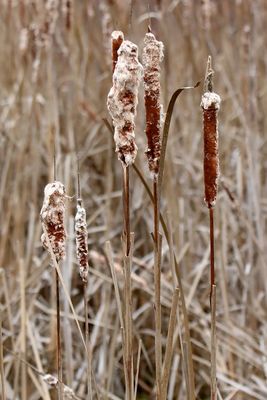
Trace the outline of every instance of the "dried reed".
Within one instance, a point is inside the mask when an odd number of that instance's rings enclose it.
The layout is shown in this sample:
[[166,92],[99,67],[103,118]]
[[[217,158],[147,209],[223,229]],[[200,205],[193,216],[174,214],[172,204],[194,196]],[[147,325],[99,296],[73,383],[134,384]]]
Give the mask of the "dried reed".
[[203,125],[204,147],[204,171],[205,201],[209,210],[210,224],[210,295],[211,317],[211,400],[217,400],[216,369],[216,285],[215,276],[214,253],[214,225],[213,208],[216,203],[218,189],[219,167],[218,142],[218,125],[217,114],[220,107],[220,96],[213,92],[213,84],[212,79],[213,75],[213,71],[211,67],[211,58],[209,55],[205,81],[206,91],[202,97],[201,106],[203,110]]

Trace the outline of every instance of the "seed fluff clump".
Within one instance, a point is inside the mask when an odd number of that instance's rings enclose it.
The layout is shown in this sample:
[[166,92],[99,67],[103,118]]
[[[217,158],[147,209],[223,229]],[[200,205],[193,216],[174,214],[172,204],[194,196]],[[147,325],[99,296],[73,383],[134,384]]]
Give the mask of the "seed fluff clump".
[[87,283],[88,279],[88,271],[89,267],[88,260],[88,241],[87,234],[86,213],[85,209],[82,205],[81,199],[78,199],[77,206],[77,211],[75,217],[75,223],[76,245],[76,252],[79,264],[80,275],[84,283]]
[[[51,246],[52,251],[56,258],[57,262],[65,258],[65,243],[66,239],[65,222],[65,202],[66,198],[65,189],[64,185],[60,181],[55,181],[55,182],[47,184],[44,190],[44,200],[42,208],[40,214],[41,221],[45,227]],[[49,247],[47,241],[46,235],[44,232],[41,237],[41,241],[44,247],[50,252]]]
[[127,40],[124,40],[118,50],[118,57],[115,69],[113,75],[113,85],[108,95],[107,102],[107,106],[112,119],[115,130],[114,134],[114,138],[119,159],[125,167],[126,167],[134,163],[137,152],[137,147],[135,141],[135,125],[134,121],[138,102],[138,91],[143,69],[138,60],[138,49],[135,44]]

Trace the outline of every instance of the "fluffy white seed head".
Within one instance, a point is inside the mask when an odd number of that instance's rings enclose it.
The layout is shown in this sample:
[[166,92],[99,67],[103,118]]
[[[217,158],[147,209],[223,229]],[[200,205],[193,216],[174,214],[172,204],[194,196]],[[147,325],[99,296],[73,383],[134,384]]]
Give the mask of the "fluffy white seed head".
[[[65,242],[66,238],[65,223],[65,202],[66,198],[65,189],[64,185],[60,181],[56,181],[45,186],[44,193],[44,200],[40,215],[41,220],[46,230],[51,246],[53,252],[55,256],[57,261],[64,259],[65,255]],[[42,233],[41,240],[43,245],[49,252],[49,247],[47,241],[45,233]]]
[[86,212],[84,208],[81,204],[81,200],[79,198],[77,205],[77,211],[75,217],[75,223],[76,245],[76,252],[79,264],[80,274],[82,281],[86,283],[88,279],[88,271],[89,267],[88,262],[88,246],[87,231],[86,216]]
[[213,109],[219,110],[220,108],[221,99],[219,95],[213,92],[205,92],[202,97],[201,103],[201,107],[206,110],[210,108],[215,108]]
[[135,125],[134,121],[138,102],[138,89],[142,74],[143,67],[138,60],[138,49],[136,45],[126,39],[121,45],[118,51],[118,58],[113,75],[113,85],[108,95],[107,102],[107,106],[113,121],[114,127],[115,128],[114,137],[119,160],[123,163],[124,166],[128,166],[134,162],[137,152],[137,147],[135,141],[135,132],[134,134]]

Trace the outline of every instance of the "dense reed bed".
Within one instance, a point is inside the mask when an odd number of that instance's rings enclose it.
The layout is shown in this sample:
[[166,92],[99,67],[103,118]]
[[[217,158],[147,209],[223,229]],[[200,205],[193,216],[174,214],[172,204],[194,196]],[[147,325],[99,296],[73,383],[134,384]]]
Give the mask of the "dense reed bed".
[[[79,399],[125,399],[125,381],[130,378],[128,398],[149,399],[156,397],[156,381],[162,378],[161,399],[210,399],[210,348],[211,340],[209,219],[204,197],[202,111],[200,107],[208,55],[212,56],[214,72],[213,83],[222,100],[219,118],[220,178],[214,217],[214,255],[216,262],[217,400],[266,399],[267,321],[266,231],[267,211],[266,119],[267,93],[267,62],[265,57],[267,12],[265,1],[150,1],[18,1],[1,0],[0,21],[0,200],[0,297],[1,301],[0,382],[2,399],[57,399],[59,390],[61,397]],[[138,149],[134,165],[129,168],[129,213],[128,248],[120,241],[123,230],[122,169],[115,152],[112,123],[105,102],[112,84],[112,74],[116,64],[112,58],[111,33],[115,30],[125,33],[119,40],[134,42],[138,46],[140,63],[149,25],[156,39],[164,43],[164,58],[160,66],[161,102],[165,114],[173,92],[182,86],[192,86],[201,79],[201,87],[181,92],[174,105],[170,126],[162,125],[161,136],[169,129],[163,176],[159,173],[160,200],[159,231],[162,236],[160,300],[161,374],[156,380],[154,263],[155,251],[153,185],[145,151],[147,147],[144,87],[141,82],[134,132]],[[66,237],[65,258],[59,260],[44,236],[45,250],[41,240],[42,226],[39,216],[43,201],[43,189],[54,177],[65,186],[65,221]],[[85,264],[76,258],[75,219],[77,200],[77,155],[79,164],[82,205],[86,211],[88,245]],[[61,320],[62,380],[57,378],[57,311],[55,270],[59,279]],[[122,328],[126,310],[125,297],[132,312],[127,321],[133,335],[128,340],[130,375],[126,376]],[[131,267],[125,280],[125,261],[130,254]],[[130,284],[131,297],[125,295],[125,282]],[[134,231],[134,245],[129,254],[129,243],[133,238]],[[88,315],[89,327],[85,323]]]

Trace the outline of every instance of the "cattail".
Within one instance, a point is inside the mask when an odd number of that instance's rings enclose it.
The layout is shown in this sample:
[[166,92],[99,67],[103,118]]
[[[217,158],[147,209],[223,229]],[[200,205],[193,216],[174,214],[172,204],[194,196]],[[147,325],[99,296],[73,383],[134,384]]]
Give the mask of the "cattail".
[[75,222],[76,244],[76,252],[79,263],[80,275],[84,283],[87,283],[88,277],[88,268],[89,270],[88,261],[88,248],[87,231],[86,216],[86,212],[82,204],[82,200],[78,198],[77,205],[77,211],[75,217]]
[[146,125],[147,147],[146,153],[148,160],[149,169],[154,175],[158,174],[159,167],[160,151],[161,144],[160,141],[160,123],[161,115],[160,92],[160,63],[163,59],[163,43],[156,40],[155,36],[151,33],[147,33],[144,40],[145,45],[143,53],[144,75],[145,102],[146,114]]
[[[43,381],[47,384],[52,387],[58,387],[60,383],[58,378],[50,374],[46,374],[42,376]],[[64,397],[68,399],[77,399],[77,397],[75,395],[75,394],[71,388],[65,385],[63,385],[63,389]]]
[[208,74],[206,81],[208,82],[207,87],[208,91],[205,92],[202,97],[201,106],[203,110],[203,125],[204,147],[204,174],[205,196],[205,201],[208,208],[210,208],[214,206],[216,202],[218,188],[219,168],[218,145],[218,125],[217,114],[220,108],[220,103],[221,101],[220,96],[212,91],[212,85],[211,81],[213,72],[210,67],[210,60],[209,58],[208,67]]
[[[61,182],[56,181],[47,185],[46,186],[44,192],[44,200],[40,215],[41,220],[46,230],[51,246],[53,252],[56,258],[57,262],[65,258],[65,242],[66,238],[65,223],[65,198],[66,200],[65,187]],[[49,247],[47,242],[45,233],[42,233],[41,240],[43,245],[49,252]]]
[[124,35],[123,32],[119,31],[113,31],[111,35],[112,53],[113,71],[114,72],[117,63],[118,55],[118,51],[124,39]]
[[113,77],[113,85],[108,95],[107,104],[108,109],[112,117],[115,129],[114,138],[119,159],[126,168],[134,162],[137,152],[137,147],[135,141],[135,135],[134,131],[135,127],[134,119],[138,102],[138,89],[142,73],[142,66],[138,60],[138,49],[136,45],[126,39],[121,45],[118,51],[118,58]]

